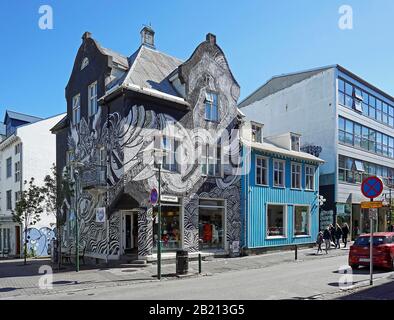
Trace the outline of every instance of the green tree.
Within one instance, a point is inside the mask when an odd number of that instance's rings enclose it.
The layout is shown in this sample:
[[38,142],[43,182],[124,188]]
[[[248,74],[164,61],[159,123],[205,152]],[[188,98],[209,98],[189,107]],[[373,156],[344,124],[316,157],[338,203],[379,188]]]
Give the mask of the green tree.
[[43,204],[44,198],[43,191],[41,187],[35,185],[35,179],[31,177],[30,182],[24,181],[24,189],[21,193],[20,198],[16,203],[15,208],[12,212],[13,218],[14,221],[20,224],[24,224],[24,233],[25,237],[24,246],[24,264],[26,264],[27,250],[27,232],[29,227],[34,225],[41,220],[41,214],[44,210]]
[[71,198],[70,181],[70,176],[68,170],[66,171],[64,175],[59,175],[56,168],[55,164],[53,164],[50,175],[47,175],[44,179],[44,186],[42,189],[45,199],[45,207],[47,211],[54,214],[56,218],[57,237],[58,243],[58,259],[59,269],[61,264],[62,228],[66,222],[66,216],[65,211],[63,207],[65,200]]

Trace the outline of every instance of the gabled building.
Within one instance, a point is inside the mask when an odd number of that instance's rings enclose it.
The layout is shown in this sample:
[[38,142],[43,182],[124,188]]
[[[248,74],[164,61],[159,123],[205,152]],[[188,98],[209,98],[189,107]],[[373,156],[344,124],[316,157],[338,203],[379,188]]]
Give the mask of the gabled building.
[[289,132],[282,134],[265,137],[263,133],[263,124],[245,119],[242,128],[241,141],[245,164],[244,171],[242,175],[242,213],[243,231],[242,246],[245,253],[258,251],[274,247],[283,247],[297,245],[314,245],[319,229],[319,167],[324,161],[312,155],[300,150],[301,135]]
[[[22,250],[24,235],[25,225],[20,225],[13,221],[12,211],[21,194],[25,187],[24,182],[34,178],[36,185],[43,186],[45,176],[51,173],[52,166],[55,162],[55,140],[49,129],[65,115],[44,119],[7,110],[5,114],[4,124],[7,129],[0,144],[0,256],[19,256],[23,254]],[[45,212],[41,216],[41,221],[32,225],[32,221],[28,221],[27,229],[28,253],[38,256],[48,256],[48,246],[55,234],[55,213]]]
[[[239,248],[241,227],[240,214],[240,179],[237,159],[240,153],[238,142],[225,144],[227,136],[239,125],[237,105],[240,88],[232,74],[225,56],[214,35],[208,34],[205,41],[199,44],[188,60],[183,61],[155,49],[155,32],[149,27],[144,27],[141,32],[141,45],[131,56],[124,56],[101,46],[88,32],[84,34],[66,90],[67,116],[53,128],[57,141],[57,166],[59,170],[78,170],[79,176],[73,174],[73,178],[80,187],[76,193],[77,197],[65,203],[63,212],[67,217],[67,223],[64,229],[65,246],[72,247],[75,243],[75,211],[78,218],[78,235],[86,257],[101,259],[119,259],[126,254],[133,254],[140,259],[154,258],[158,241],[162,241],[164,251],[174,251],[179,248],[194,252],[205,250],[226,254],[233,248]],[[161,192],[161,235],[158,231],[158,208],[150,203],[150,194],[153,189],[159,189],[159,180]],[[95,217],[106,208],[106,220],[100,222]],[[164,153],[162,157],[155,162],[154,154]],[[158,165],[161,169],[159,176]]]
[[[370,231],[368,211],[361,209],[361,202],[370,200],[362,195],[360,188],[362,180],[371,175],[377,175],[383,180],[385,187],[383,194],[378,200],[383,200],[387,205],[390,201],[390,189],[393,185],[394,167],[394,97],[383,91],[340,65],[335,65],[301,72],[277,76],[272,78],[241,102],[239,106],[248,117],[265,123],[264,129],[267,135],[276,135],[290,128],[303,135],[301,149],[319,156],[326,161],[320,169],[320,192],[327,200],[321,213],[321,227],[334,222],[342,223],[347,222],[351,228],[353,237]],[[394,222],[388,206],[379,209],[376,230],[385,231]]]

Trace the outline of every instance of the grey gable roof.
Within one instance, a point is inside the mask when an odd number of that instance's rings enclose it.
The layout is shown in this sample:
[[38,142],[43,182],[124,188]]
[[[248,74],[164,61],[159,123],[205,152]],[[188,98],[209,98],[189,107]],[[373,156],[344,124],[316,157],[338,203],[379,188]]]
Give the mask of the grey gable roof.
[[169,80],[169,75],[183,63],[181,60],[158,51],[142,45],[129,59],[130,68],[123,80],[123,85],[135,85],[144,88],[149,88],[168,94],[179,97],[180,96]]
[[273,77],[251,94],[238,104],[240,109],[255,102],[263,99],[266,97],[300,82],[313,76],[329,69],[335,68],[338,66],[329,66],[295,73],[285,74]]
[[7,117],[18,120],[30,123],[33,123],[42,120],[42,118],[37,117],[20,113],[8,110],[7,110],[5,115],[4,122],[6,122]]
[[110,49],[100,46],[101,51],[102,50],[105,55],[111,56],[114,62],[128,69],[129,67],[129,65],[128,58]]

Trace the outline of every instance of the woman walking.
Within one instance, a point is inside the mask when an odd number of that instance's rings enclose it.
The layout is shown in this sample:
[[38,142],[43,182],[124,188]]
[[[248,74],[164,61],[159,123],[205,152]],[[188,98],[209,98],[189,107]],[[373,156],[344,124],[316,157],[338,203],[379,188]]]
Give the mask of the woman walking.
[[342,237],[343,234],[342,229],[339,224],[336,224],[335,233],[335,247],[336,249],[340,249],[340,241]]
[[319,254],[319,252],[322,252],[322,248],[321,247],[324,240],[323,236],[323,232],[321,230],[318,234],[316,242],[318,246],[317,250],[317,254]]
[[350,231],[349,227],[347,223],[344,223],[342,229],[342,233],[343,233],[342,237],[344,245],[345,249],[346,248],[348,239],[348,236]]
[[331,242],[331,238],[330,227],[328,227],[324,230],[323,237],[325,244],[325,249],[327,255],[328,253],[329,248],[330,250]]

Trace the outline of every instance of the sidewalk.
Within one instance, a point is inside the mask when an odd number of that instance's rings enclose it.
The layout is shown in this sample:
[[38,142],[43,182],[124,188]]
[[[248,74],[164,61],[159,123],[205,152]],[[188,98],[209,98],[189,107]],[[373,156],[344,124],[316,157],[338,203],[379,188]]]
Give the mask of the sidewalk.
[[[110,287],[135,284],[136,283],[157,281],[157,266],[153,263],[144,268],[132,267],[125,268],[120,266],[111,268],[101,267],[92,269],[88,266],[82,266],[80,272],[75,272],[74,266],[68,266],[63,270],[58,271],[54,267],[53,279],[48,281],[54,285],[52,289],[39,289],[39,283],[49,283],[41,278],[43,273],[39,274],[40,267],[51,265],[50,260],[28,260],[28,266],[23,266],[23,260],[5,260],[0,262],[0,299],[11,299],[16,296],[42,294],[67,293],[71,294],[76,291],[104,287]],[[346,256],[349,248],[343,248],[339,250],[332,249],[329,253],[316,255],[316,248],[312,249],[303,249],[298,251],[298,260],[295,261],[294,251],[275,252],[261,255],[233,258],[211,258],[206,261],[202,261],[202,274],[198,275],[198,261],[189,262],[189,273],[186,277],[194,277],[209,276],[215,274],[242,270],[259,269],[284,263],[301,263],[306,260],[319,259],[325,259],[334,256]],[[175,274],[176,268],[175,263],[162,265],[162,281],[180,280],[184,277],[177,278]]]

